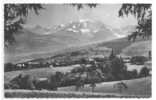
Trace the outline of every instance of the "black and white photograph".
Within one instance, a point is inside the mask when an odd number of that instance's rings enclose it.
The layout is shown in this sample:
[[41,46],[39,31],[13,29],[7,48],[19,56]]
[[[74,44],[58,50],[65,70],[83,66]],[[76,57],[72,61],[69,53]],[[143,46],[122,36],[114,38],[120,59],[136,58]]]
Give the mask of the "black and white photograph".
[[3,3],[4,31],[4,63],[2,67],[4,68],[3,72],[4,72],[3,78],[4,98],[151,98],[152,94],[152,3],[60,3]]

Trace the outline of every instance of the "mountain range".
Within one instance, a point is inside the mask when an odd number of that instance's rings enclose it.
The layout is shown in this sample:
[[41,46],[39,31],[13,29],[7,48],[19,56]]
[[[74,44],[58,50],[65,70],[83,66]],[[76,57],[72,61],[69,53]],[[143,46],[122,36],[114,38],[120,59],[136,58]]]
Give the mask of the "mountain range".
[[5,48],[5,58],[8,62],[9,61],[19,56],[28,56],[32,54],[41,53],[51,52],[74,46],[82,46],[82,45],[94,43],[99,42],[108,41],[126,36],[122,34],[121,35],[121,30],[118,30],[118,31],[103,23],[99,21],[87,20],[82,19],[82,20],[70,22],[66,24],[62,24],[54,26],[50,28],[46,28],[42,26],[38,25],[37,25],[33,27],[26,27],[20,31],[19,30],[19,34],[15,36],[16,42],[16,43],[8,48]]

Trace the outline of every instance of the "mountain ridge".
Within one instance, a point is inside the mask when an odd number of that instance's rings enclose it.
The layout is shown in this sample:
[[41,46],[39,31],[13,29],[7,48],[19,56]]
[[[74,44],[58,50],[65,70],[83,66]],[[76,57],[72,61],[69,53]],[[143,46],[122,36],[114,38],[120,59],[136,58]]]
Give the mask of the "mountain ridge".
[[[48,28],[42,28],[41,26],[37,26],[33,28],[25,28],[21,31],[18,33],[21,33],[15,36],[17,43],[6,50],[5,51],[5,56],[6,60],[13,59],[18,56],[28,56],[32,54],[37,54],[49,52],[52,52],[66,48],[68,48],[74,46],[81,46],[98,42],[110,41],[111,40],[119,38],[119,37],[114,34],[114,31],[112,31],[112,28],[102,23],[97,21],[81,20],[82,21],[76,22],[71,22],[67,24],[63,24],[53,27],[53,29],[52,30],[55,28],[57,30],[52,31],[50,31],[48,31],[52,29]],[[43,32],[49,32],[48,34],[44,34]]]

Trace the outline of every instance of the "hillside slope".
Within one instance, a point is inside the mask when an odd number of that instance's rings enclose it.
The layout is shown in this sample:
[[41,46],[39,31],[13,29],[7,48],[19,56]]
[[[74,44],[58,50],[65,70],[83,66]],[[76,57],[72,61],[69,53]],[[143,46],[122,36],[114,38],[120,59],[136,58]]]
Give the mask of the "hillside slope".
[[147,98],[151,97],[151,77],[146,77],[148,78],[144,78],[129,80],[128,80],[123,81],[127,84],[128,88],[129,89],[125,90],[121,93],[119,93],[117,89],[113,88],[113,85],[119,81],[112,82],[108,82],[98,83],[95,89],[95,92],[92,93],[90,88],[87,84],[82,90],[81,88],[80,92],[76,92],[74,91],[75,87],[71,86],[72,87],[67,87],[59,88],[58,91],[48,91],[44,90],[40,91],[36,90],[5,90],[5,97],[14,97],[19,98],[23,97],[28,98],[28,97],[38,98],[74,98],[80,98],[97,97],[101,98],[99,97],[125,97],[142,98]]
[[63,50],[65,48],[69,48],[74,46],[76,47],[81,46],[87,44],[93,43],[101,41],[107,41],[119,38],[120,35],[118,33],[114,33],[111,28],[108,28],[107,25],[104,24],[100,22],[94,21],[90,21],[86,20],[86,21],[75,22],[69,23],[54,30],[54,28],[52,29],[47,29],[40,26],[37,26],[33,28],[25,28],[18,33],[18,35],[15,35],[16,43],[8,48],[5,48],[5,62],[13,62],[24,59],[31,59],[36,58],[31,56],[32,55],[41,55],[44,53],[52,53],[59,50]]
[[[146,78],[135,79],[122,81],[125,82],[127,84],[128,88],[127,90],[122,90],[124,91],[120,94],[124,95],[134,95],[138,96],[136,95],[145,96],[150,96],[151,94],[151,77],[148,77]],[[104,82],[96,84],[95,92],[98,93],[96,92],[101,93],[119,93],[120,95],[119,91],[117,89],[113,88],[113,85],[119,82],[120,81],[115,81],[113,82]],[[65,92],[71,91],[75,91],[75,87],[73,86],[69,86],[71,87],[67,87],[59,88],[59,91],[67,91]],[[85,87],[81,89],[80,90],[80,91],[87,92],[91,92],[91,87],[88,86],[90,85],[85,85]]]
[[145,55],[145,52],[146,54],[148,50],[151,50],[151,39],[145,40],[139,38],[134,42],[130,41],[129,42],[127,38],[119,38],[121,39],[117,39],[110,41],[97,44],[97,46],[103,47],[103,46],[108,48],[112,48],[116,54],[120,54],[121,53],[122,55],[122,51],[125,55],[131,56],[134,56],[135,54],[135,53],[139,55]]
[[122,55],[131,56],[148,56],[148,51],[150,51],[152,47],[151,46],[151,41],[150,40],[148,41],[142,41],[134,43],[122,50]]
[[[128,39],[126,38],[120,38],[118,39],[117,39],[109,41],[91,43],[79,46],[78,45],[72,46],[67,48],[63,46],[58,50],[56,50],[57,47],[58,49],[60,45],[56,45],[56,47],[53,45],[45,46],[45,48],[43,47],[42,49],[32,50],[34,52],[32,52],[21,54],[18,51],[17,53],[19,54],[13,53],[7,53],[5,56],[5,62],[9,62],[10,61],[14,63],[18,62],[22,62],[31,60],[41,58],[45,59],[45,58],[54,56],[61,53],[61,54],[66,55],[67,53],[74,52],[86,52],[90,53],[95,54],[102,49],[99,48],[107,48],[111,50],[111,48],[113,49],[116,54],[126,55],[128,56],[143,55],[147,55],[149,50],[151,50],[151,39],[147,40],[138,39],[134,42],[126,40]],[[97,54],[104,54],[108,55],[109,53],[107,49],[103,49],[102,51]],[[51,49],[48,49],[49,48]]]

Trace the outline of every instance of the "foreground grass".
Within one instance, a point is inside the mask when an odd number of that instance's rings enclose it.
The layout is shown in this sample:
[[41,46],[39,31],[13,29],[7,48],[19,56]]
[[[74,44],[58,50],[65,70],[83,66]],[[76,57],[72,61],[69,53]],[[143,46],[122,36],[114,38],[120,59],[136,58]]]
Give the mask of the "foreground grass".
[[[123,90],[121,94],[118,90],[119,89],[113,88],[113,85],[117,83],[118,82],[120,81],[107,82],[104,82],[96,84],[96,87],[94,91],[97,93],[115,93],[123,95],[127,95],[132,96],[134,95],[139,96],[137,95],[142,96],[150,96],[151,94],[151,77],[145,77],[147,78],[143,78],[128,80],[123,80],[123,82],[125,82],[128,87],[128,89],[127,90]],[[71,87],[63,87],[58,89],[58,91],[75,91],[75,87],[73,86],[69,86]],[[89,85],[85,85],[85,87],[79,90],[82,92],[91,92],[91,87]]]
[[34,90],[36,91],[24,90],[16,90],[14,91],[10,90],[6,90],[5,93],[5,97],[8,98],[148,98],[151,96],[141,95],[123,95],[115,93],[94,93],[78,92],[65,92],[49,91],[40,91]]
[[[146,77],[148,78],[143,78],[139,79],[129,80],[125,81],[128,86],[128,90],[125,90],[121,93],[120,93],[115,89],[113,88],[113,84],[117,83],[115,82],[105,82],[97,84],[97,88],[96,86],[95,91],[97,93],[89,93],[91,89],[90,88],[88,85],[85,85],[85,88],[81,89],[80,92],[81,93],[75,92],[75,87],[73,86],[61,88],[58,89],[58,91],[35,91],[17,90],[19,91],[13,90],[6,90],[5,92],[5,96],[8,97],[36,97],[40,98],[49,97],[56,97],[54,98],[61,97],[78,97],[76,98],[83,97],[150,97],[151,95],[151,77]],[[128,54],[132,55],[131,51],[134,50],[134,47],[138,47],[138,48],[135,50],[139,52],[140,51],[139,49],[138,51],[139,46],[143,47],[140,49],[145,49],[143,48],[147,46],[143,44],[145,43],[140,43],[143,45],[134,44],[134,46],[129,46],[134,42],[130,42],[125,39],[121,40],[116,40],[114,41],[101,44],[98,45],[115,49],[117,53],[121,53],[123,49],[124,54]],[[40,68],[38,69],[34,69],[30,70],[6,72],[4,74],[5,78],[4,76],[5,83],[6,82],[10,80],[20,73],[24,73],[32,75],[38,77],[46,77],[52,74],[56,71],[55,69],[45,68]],[[66,67],[57,68],[57,71],[63,72],[70,71],[73,67],[70,66],[65,68]],[[133,54],[137,54],[135,53],[137,52],[133,53]],[[149,43],[151,42],[146,42]],[[137,65],[136,68],[138,67]],[[61,92],[64,91],[66,92]],[[139,42],[138,40],[137,42]],[[127,49],[124,49],[125,48]]]
[[62,92],[58,91],[60,92],[56,91],[42,91],[32,90],[34,91],[28,90],[6,90],[5,93],[5,97],[10,98],[65,98],[63,97],[70,98],[81,98],[96,97],[121,97],[121,95],[117,94],[115,94],[111,93],[113,94],[107,93],[109,94],[105,93],[106,94],[100,93],[94,93],[78,92]]
[[98,83],[95,89],[95,91],[94,93],[90,92],[91,90],[89,86],[90,85],[85,85],[85,87],[76,93],[75,88],[74,86],[58,88],[58,91],[53,91],[41,90],[43,91],[35,90],[5,90],[5,97],[10,98],[81,98],[98,97],[112,97],[117,97],[117,98],[121,97],[128,98],[128,97],[135,98],[147,98],[151,97],[151,77],[147,77],[145,78],[136,79],[130,80],[124,80],[124,81],[127,85],[128,86],[128,90],[125,90],[121,93],[116,89],[113,88],[113,85],[119,81],[109,82]]

